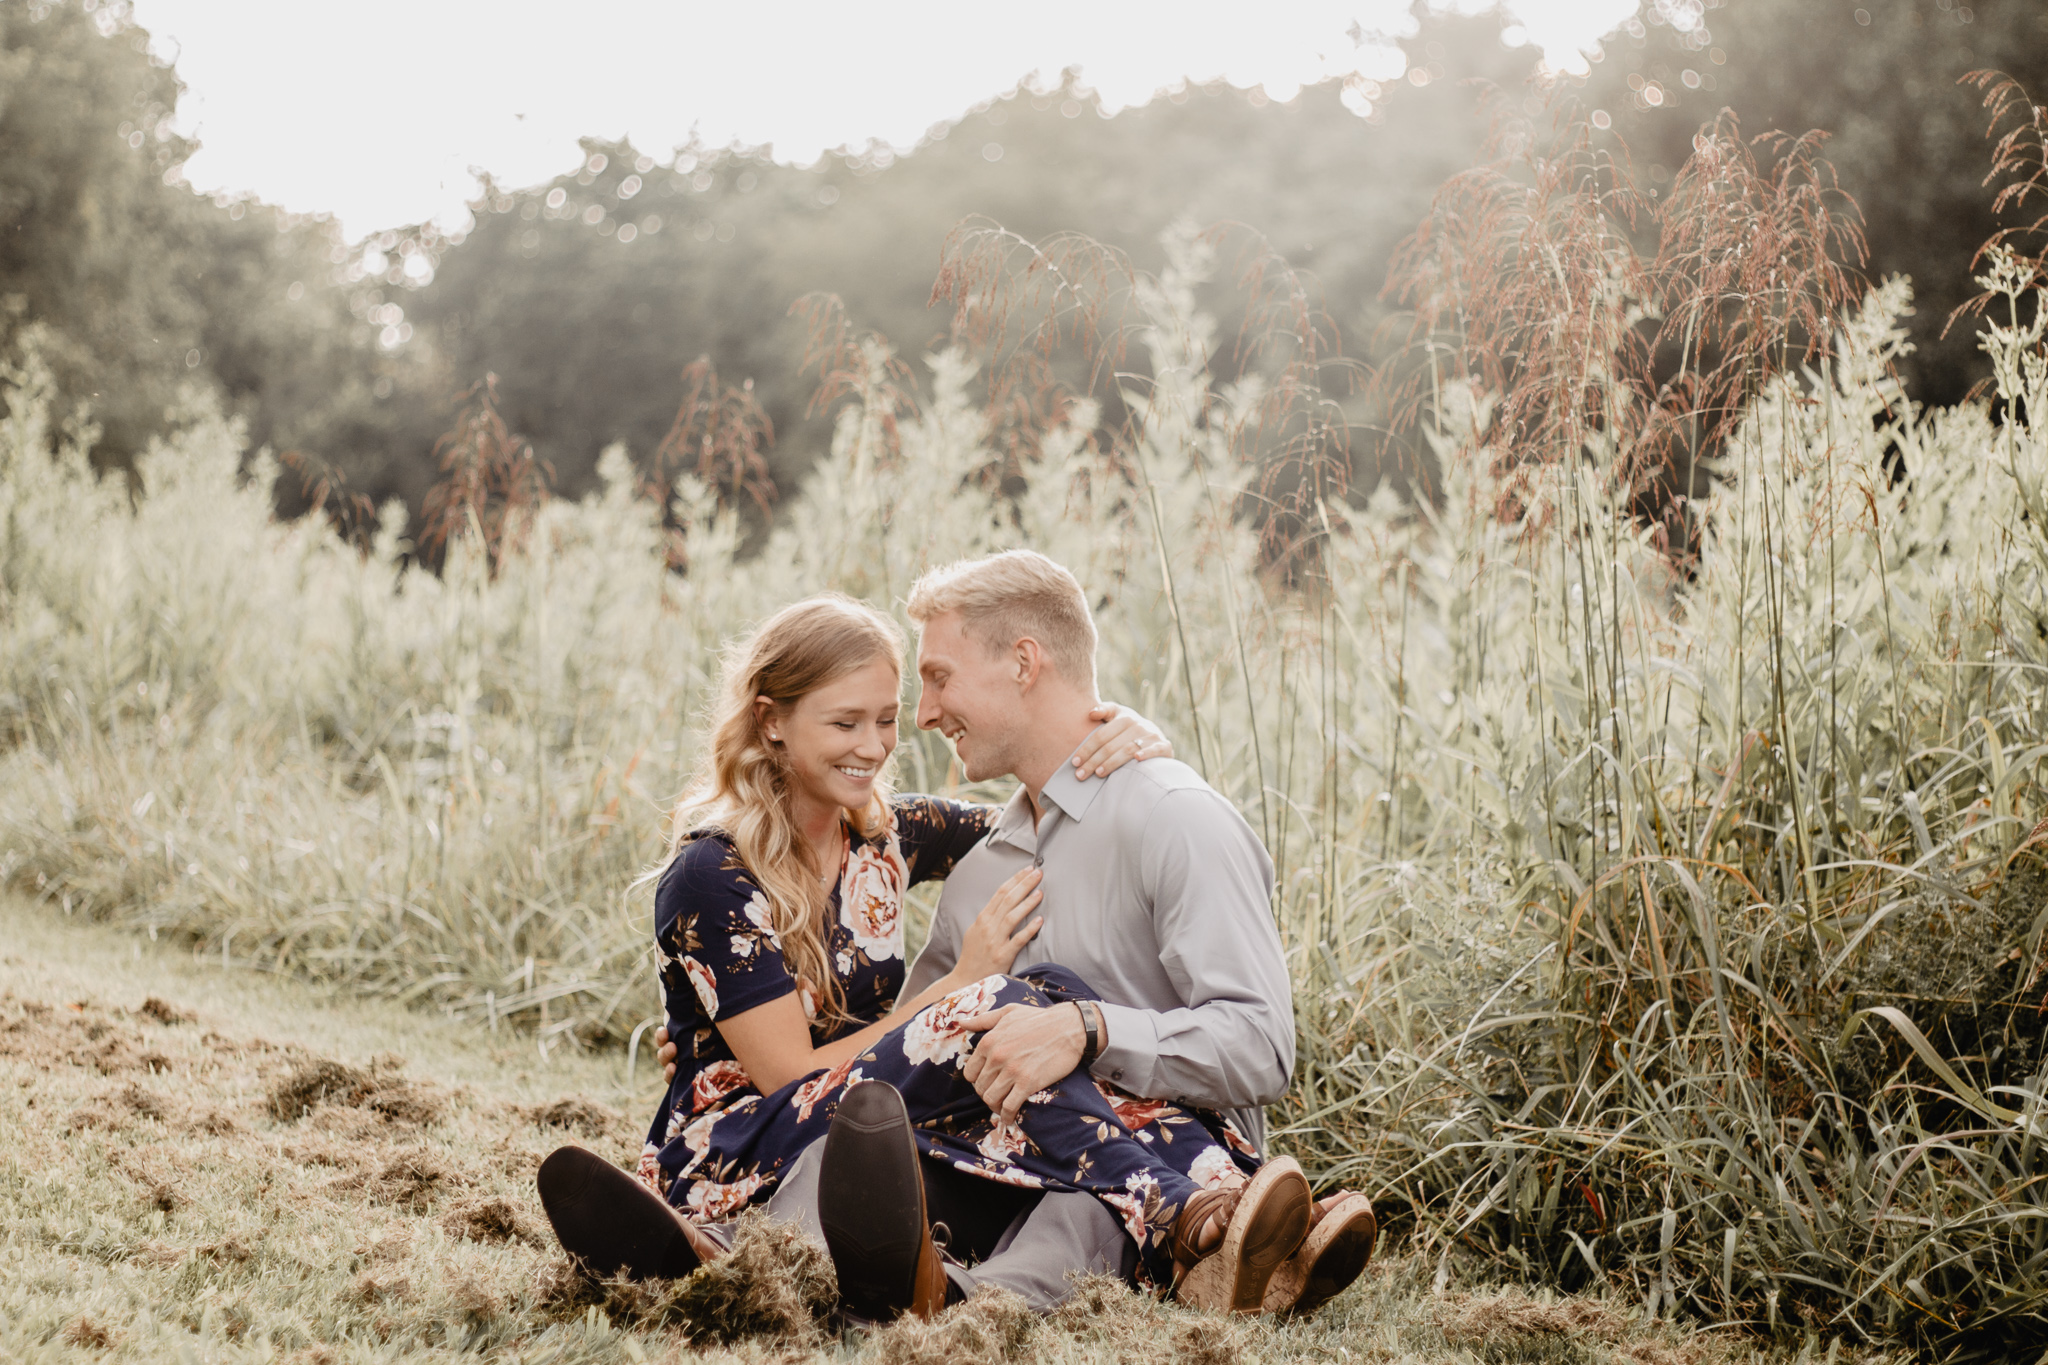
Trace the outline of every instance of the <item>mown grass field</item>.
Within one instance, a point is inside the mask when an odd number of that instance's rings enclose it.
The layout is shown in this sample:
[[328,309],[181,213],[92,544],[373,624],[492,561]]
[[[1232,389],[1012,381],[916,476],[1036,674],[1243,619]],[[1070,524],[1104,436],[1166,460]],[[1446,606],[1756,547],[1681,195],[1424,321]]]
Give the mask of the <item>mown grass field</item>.
[[[1437,1279],[1434,1264],[1396,1254],[1308,1324],[1231,1323],[1097,1287],[1076,1310],[1043,1324],[1001,1302],[969,1304],[932,1325],[846,1338],[810,1318],[787,1288],[791,1258],[767,1253],[721,1298],[690,1301],[674,1322],[635,1316],[632,1305],[593,1309],[556,1290],[561,1266],[529,1183],[538,1159],[562,1141],[577,1141],[629,1162],[653,1091],[646,1067],[629,1090],[619,1055],[541,1057],[532,1040],[194,957],[187,948],[86,924],[12,897],[0,904],[0,1359],[19,1360],[394,1362],[476,1357],[509,1363],[712,1360],[977,1363],[991,1361],[1553,1362],[1557,1365],[1713,1365],[1763,1359],[1738,1338],[1642,1321],[1629,1306],[1598,1297],[1558,1298]],[[725,1345],[716,1340],[718,1320],[761,1331]]]

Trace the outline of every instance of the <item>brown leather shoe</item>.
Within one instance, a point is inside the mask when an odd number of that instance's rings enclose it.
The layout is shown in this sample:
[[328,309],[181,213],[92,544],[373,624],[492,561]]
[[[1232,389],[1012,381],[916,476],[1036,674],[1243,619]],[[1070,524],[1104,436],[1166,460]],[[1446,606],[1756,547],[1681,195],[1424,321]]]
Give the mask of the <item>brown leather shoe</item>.
[[[1268,1162],[1238,1191],[1208,1191],[1203,1194],[1237,1195],[1221,1245],[1180,1274],[1175,1299],[1192,1307],[1238,1313],[1261,1311],[1270,1281],[1277,1268],[1301,1246],[1309,1227],[1312,1200],[1309,1185],[1297,1162],[1283,1155]],[[1188,1235],[1199,1235],[1199,1223],[1214,1209],[1198,1194],[1182,1209],[1181,1222],[1193,1222]],[[1176,1225],[1176,1259],[1185,1265],[1181,1225]]]
[[1348,1287],[1363,1271],[1372,1255],[1377,1235],[1376,1217],[1368,1199],[1347,1190],[1314,1205],[1310,1229],[1300,1248],[1276,1269],[1266,1291],[1263,1310],[1270,1313],[1310,1314]]
[[929,1319],[945,1305],[948,1281],[929,1228],[919,1154],[901,1094],[884,1081],[861,1081],[844,1092],[826,1136],[819,1169],[818,1217],[837,1274],[842,1305],[848,1312],[871,1321],[887,1321],[906,1314]]
[[644,1183],[595,1154],[575,1146],[564,1146],[542,1161],[536,1179],[544,1209],[565,1251],[591,1276],[604,1280],[622,1274],[634,1280],[683,1278],[705,1261],[721,1258],[725,1250],[685,1219]]

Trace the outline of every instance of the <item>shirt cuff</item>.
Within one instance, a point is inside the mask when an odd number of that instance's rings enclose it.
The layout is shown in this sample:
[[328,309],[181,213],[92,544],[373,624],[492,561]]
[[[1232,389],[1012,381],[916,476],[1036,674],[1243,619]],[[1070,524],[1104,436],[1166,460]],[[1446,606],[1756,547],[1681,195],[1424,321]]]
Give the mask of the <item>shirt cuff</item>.
[[1091,1067],[1092,1074],[1140,1097],[1154,1098],[1151,1087],[1158,1051],[1157,1021],[1154,1012],[1106,1002],[1098,1002],[1108,1037],[1108,1043]]

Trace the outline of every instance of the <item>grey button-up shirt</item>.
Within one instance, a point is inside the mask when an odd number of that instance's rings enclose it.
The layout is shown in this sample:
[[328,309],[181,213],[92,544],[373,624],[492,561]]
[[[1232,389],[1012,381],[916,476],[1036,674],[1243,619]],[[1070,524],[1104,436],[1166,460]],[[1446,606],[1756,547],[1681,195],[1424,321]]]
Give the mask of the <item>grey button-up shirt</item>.
[[1141,1097],[1180,1100],[1230,1111],[1254,1142],[1264,1147],[1263,1105],[1279,1100],[1288,1085],[1294,1058],[1294,1023],[1290,986],[1270,908],[1272,861],[1238,811],[1186,764],[1153,758],[1083,782],[1065,762],[1040,793],[1046,812],[1034,829],[1031,803],[1020,788],[986,839],[961,859],[947,879],[926,945],[909,972],[906,999],[936,981],[955,965],[965,930],[1003,881],[1028,863],[1043,866],[1043,927],[1017,958],[1013,971],[1049,961],[1070,968],[1100,994],[1108,1041],[1093,1073]]

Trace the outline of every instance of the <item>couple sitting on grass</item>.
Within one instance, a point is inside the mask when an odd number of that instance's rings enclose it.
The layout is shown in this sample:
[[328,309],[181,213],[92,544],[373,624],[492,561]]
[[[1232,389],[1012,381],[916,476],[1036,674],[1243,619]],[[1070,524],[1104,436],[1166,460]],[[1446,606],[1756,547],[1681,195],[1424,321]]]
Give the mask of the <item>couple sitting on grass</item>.
[[[597,1277],[675,1278],[728,1252],[735,1217],[754,1205],[823,1239],[836,1269],[844,1313],[857,1321],[932,1314],[983,1285],[1000,1285],[1049,1312],[1081,1273],[1105,1273],[1198,1307],[1243,1312],[1310,1311],[1357,1278],[1377,1233],[1369,1201],[1344,1192],[1318,1202],[1292,1158],[1265,1158],[1261,1107],[1285,1092],[1294,1054],[1291,992],[1270,910],[1272,862],[1237,810],[1181,762],[1149,722],[1095,700],[1095,629],[1079,582],[1043,555],[1014,551],[932,572],[917,583],[907,605],[919,627],[917,724],[948,736],[970,781],[1015,775],[1022,787],[1002,808],[891,793],[888,764],[897,740],[903,637],[887,617],[843,596],[812,598],[776,614],[731,658],[704,769],[674,816],[674,848],[656,889],[656,940],[667,1013],[662,1059],[678,1058],[636,1176],[578,1147],[557,1150],[539,1168],[540,1197],[566,1251]],[[902,896],[911,884],[946,877],[927,945],[905,975]]]

